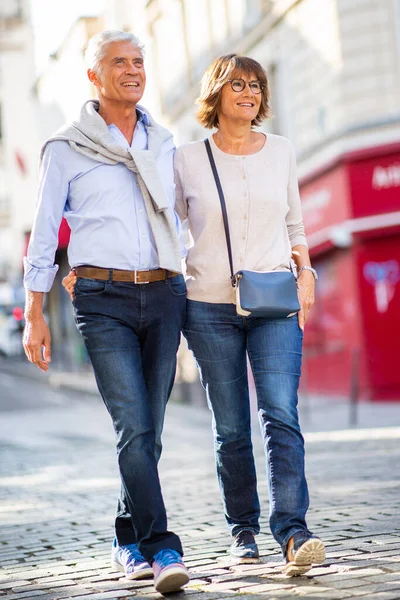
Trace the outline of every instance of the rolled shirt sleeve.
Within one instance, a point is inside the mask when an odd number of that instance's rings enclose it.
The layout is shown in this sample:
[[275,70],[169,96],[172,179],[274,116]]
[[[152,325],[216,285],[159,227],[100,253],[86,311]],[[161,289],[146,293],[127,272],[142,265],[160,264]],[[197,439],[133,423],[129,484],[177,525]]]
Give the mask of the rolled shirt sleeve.
[[24,285],[26,289],[39,292],[48,292],[51,288],[59,266],[54,264],[54,258],[58,243],[58,233],[68,195],[68,182],[65,170],[58,160],[57,153],[57,145],[65,142],[54,142],[48,144],[45,150],[40,170],[38,194],[34,222],[30,238],[27,255],[24,259]]
[[288,186],[287,190],[289,210],[286,216],[286,223],[289,237],[292,248],[297,245],[303,245],[308,247],[302,217],[301,203],[299,189],[297,174],[296,157],[293,145],[289,141],[290,149],[290,160]]

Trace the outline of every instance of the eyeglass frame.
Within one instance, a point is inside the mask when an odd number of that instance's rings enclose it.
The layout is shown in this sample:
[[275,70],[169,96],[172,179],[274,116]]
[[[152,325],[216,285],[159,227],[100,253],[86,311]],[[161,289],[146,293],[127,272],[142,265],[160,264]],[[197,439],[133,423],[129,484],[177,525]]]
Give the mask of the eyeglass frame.
[[[263,90],[265,87],[265,83],[258,80],[246,81],[242,78],[235,78],[233,79],[227,80],[226,83],[230,83],[231,84],[231,88],[235,93],[239,93],[243,91],[246,87],[246,85],[248,85],[251,92],[257,95],[261,94]],[[240,90],[235,90],[232,85],[233,80],[234,81],[242,81],[244,85],[242,89]],[[251,83],[258,83],[260,86],[260,90],[259,92],[255,92],[250,86]]]

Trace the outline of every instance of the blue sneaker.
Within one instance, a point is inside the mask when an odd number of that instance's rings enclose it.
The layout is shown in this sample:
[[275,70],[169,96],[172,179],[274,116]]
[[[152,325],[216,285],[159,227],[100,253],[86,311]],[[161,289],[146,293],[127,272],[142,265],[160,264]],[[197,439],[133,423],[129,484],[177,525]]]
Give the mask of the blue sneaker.
[[180,553],[171,549],[163,549],[155,555],[152,565],[154,576],[154,584],[156,591],[162,594],[166,593],[179,591],[181,587],[189,582],[189,574],[182,560]]
[[116,539],[114,539],[112,547],[111,558],[112,567],[125,573],[125,578],[132,580],[148,578],[153,577],[153,571],[149,563],[145,559],[139,550],[137,544],[132,544],[119,546]]

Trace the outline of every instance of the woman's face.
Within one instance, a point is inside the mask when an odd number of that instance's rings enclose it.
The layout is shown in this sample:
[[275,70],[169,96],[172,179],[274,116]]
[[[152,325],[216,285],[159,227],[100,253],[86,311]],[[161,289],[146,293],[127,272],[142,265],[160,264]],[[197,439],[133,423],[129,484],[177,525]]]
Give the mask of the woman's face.
[[249,83],[253,84],[252,88],[257,86],[253,85],[258,81],[254,73],[249,74],[243,73],[236,73],[234,78],[232,77],[234,87],[240,89],[240,85],[236,81],[241,78],[246,84],[242,91],[235,91],[232,87],[232,82],[227,82],[222,88],[221,93],[220,106],[218,110],[218,117],[222,116],[226,119],[249,122],[256,118],[260,108],[262,93],[255,93],[255,90],[250,88]]

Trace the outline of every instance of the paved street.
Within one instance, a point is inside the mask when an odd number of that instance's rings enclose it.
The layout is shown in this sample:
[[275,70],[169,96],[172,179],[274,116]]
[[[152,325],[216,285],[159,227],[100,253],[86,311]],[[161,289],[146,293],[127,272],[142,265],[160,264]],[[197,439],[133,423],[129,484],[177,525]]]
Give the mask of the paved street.
[[[400,599],[400,494],[399,482],[400,448],[400,405],[360,407],[359,429],[348,429],[348,408],[311,403],[301,413],[306,434],[308,474],[311,494],[310,527],[326,541],[328,553],[325,565],[300,578],[288,579],[280,573],[282,561],[276,544],[269,534],[267,516],[268,511],[263,450],[256,422],[254,441],[263,511],[262,532],[258,538],[263,561],[257,565],[232,565],[225,556],[230,540],[226,530],[214,471],[209,412],[205,409],[169,404],[161,471],[170,527],[182,536],[186,563],[191,572],[191,581],[184,593],[172,597],[211,600],[239,595],[243,598],[311,598],[317,600],[352,598],[387,600]],[[27,368],[25,377],[4,361],[0,371],[0,597],[9,600],[27,599],[48,600],[107,600],[121,598],[162,598],[155,592],[151,581],[131,582],[110,569],[109,561],[113,516],[119,485],[111,424],[99,396],[50,387],[46,377]]]

